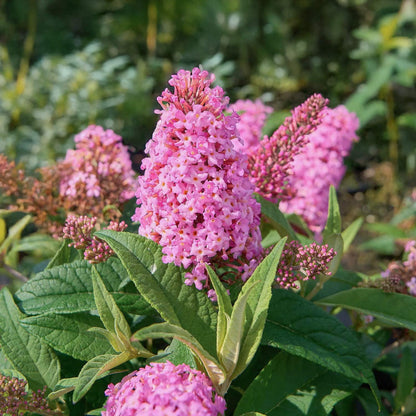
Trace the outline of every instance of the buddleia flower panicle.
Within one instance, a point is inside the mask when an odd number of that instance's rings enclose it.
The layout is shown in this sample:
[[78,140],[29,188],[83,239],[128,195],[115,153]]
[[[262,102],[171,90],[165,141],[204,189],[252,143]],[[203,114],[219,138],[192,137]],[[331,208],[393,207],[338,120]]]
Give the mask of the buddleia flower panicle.
[[229,106],[227,111],[233,111],[239,114],[240,118],[237,124],[237,129],[241,140],[234,140],[234,147],[238,150],[244,153],[249,153],[252,149],[257,147],[262,136],[262,132],[267,116],[273,112],[273,108],[265,105],[263,103],[260,99],[254,101],[248,100],[239,100]]
[[[106,242],[93,235],[94,231],[96,231],[97,218],[95,217],[68,215],[63,230],[63,238],[66,239],[72,240],[68,245],[84,251],[84,258],[91,263],[99,263],[105,261],[115,253]],[[103,229],[109,229],[115,231],[123,231],[127,228],[127,224],[123,221],[110,221],[110,224]]]
[[121,382],[115,385],[110,384],[105,393],[108,398],[102,416],[214,416],[223,415],[226,405],[224,398],[216,393],[209,378],[202,372],[192,369],[187,364],[175,365],[168,361],[164,363],[152,363],[124,377]]
[[279,286],[286,289],[292,287],[297,289],[297,282],[301,281],[314,280],[320,275],[331,276],[331,272],[328,270],[328,266],[336,254],[333,248],[329,248],[327,244],[321,245],[314,243],[307,245],[303,245],[299,242],[294,240],[287,243],[284,248],[278,265],[276,281]]
[[292,115],[286,118],[283,124],[275,131],[271,137],[265,136],[257,145],[248,150],[248,159],[250,175],[251,180],[255,186],[257,192],[267,199],[274,201],[287,199],[291,197],[293,191],[288,183],[288,178],[291,173],[292,162],[294,158],[308,142],[308,135],[313,132],[321,122],[325,113],[328,100],[324,99],[320,94],[314,94],[301,105],[292,110]]
[[142,161],[143,176],[139,177],[136,194],[138,206],[132,220],[141,222],[138,233],[162,245],[164,263],[173,263],[186,269],[186,284],[195,286],[199,289],[209,286],[205,270],[205,263],[233,263],[238,259],[244,263],[238,266],[239,272],[245,273],[244,266],[261,254],[260,217],[260,206],[253,197],[254,186],[249,182],[246,156],[235,150],[232,142],[238,138],[237,126],[238,114],[223,114],[229,101],[220,87],[211,88],[214,76],[195,67],[191,72],[182,70],[172,77],[169,83],[173,88],[173,92],[166,89],[158,100],[162,107],[159,120],[151,140],[147,143],[145,151],[149,156]]
[[61,171],[60,194],[69,198],[73,198],[75,206],[80,199],[80,195],[86,196],[89,200],[95,202],[90,204],[93,209],[91,213],[95,215],[97,209],[102,211],[105,206],[122,203],[134,196],[134,190],[135,176],[127,148],[122,143],[122,138],[109,129],[105,131],[101,126],[91,125],[84,130],[77,134],[74,139],[76,146],[75,150],[69,149],[64,160],[60,165]]
[[308,142],[299,153],[295,155],[292,164],[292,172],[288,179],[289,186],[293,191],[293,196],[283,201],[279,206],[284,213],[295,213],[301,216],[310,228],[319,237],[326,223],[330,185],[338,187],[345,173],[345,168],[343,160],[349,153],[353,143],[358,140],[356,132],[359,126],[359,121],[356,115],[350,112],[343,106],[339,106],[333,109],[327,109],[321,123],[308,137]]
[[12,416],[23,416],[28,413],[33,413],[44,416],[61,416],[64,414],[61,410],[51,408],[46,397],[46,387],[42,390],[32,392],[28,389],[26,381],[15,377],[8,377],[0,374],[0,410],[2,411],[1,415],[6,414]]

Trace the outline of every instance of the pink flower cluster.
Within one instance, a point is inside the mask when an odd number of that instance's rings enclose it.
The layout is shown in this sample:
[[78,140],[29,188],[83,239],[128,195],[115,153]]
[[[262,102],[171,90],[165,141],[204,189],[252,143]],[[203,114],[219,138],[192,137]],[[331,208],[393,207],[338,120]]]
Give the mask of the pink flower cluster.
[[262,130],[268,114],[272,113],[273,109],[270,107],[263,104],[261,100],[257,99],[256,101],[246,100],[239,100],[228,107],[228,111],[237,112],[240,116],[237,128],[239,135],[242,140],[235,140],[234,145],[235,149],[247,154],[252,148],[257,146],[262,135]]
[[281,287],[286,289],[292,287],[296,288],[296,282],[301,281],[314,280],[321,274],[330,277],[331,273],[328,269],[329,262],[335,257],[336,253],[333,248],[329,248],[327,244],[321,246],[315,243],[304,246],[299,242],[295,240],[286,244],[282,253],[278,267],[276,281]]
[[[105,261],[115,253],[113,251],[106,242],[92,235],[96,228],[97,218],[95,217],[79,216],[69,215],[66,220],[63,230],[63,238],[73,240],[68,245],[84,251],[84,258],[91,263],[99,263]],[[105,228],[107,229],[120,232],[125,230],[128,225],[124,222],[110,221],[110,224]]]
[[354,141],[359,140],[355,133],[359,126],[359,121],[356,115],[350,112],[343,106],[339,106],[334,109],[328,109],[320,124],[314,132],[309,135],[308,142],[298,154],[294,156],[292,164],[292,172],[288,179],[290,188],[293,189],[293,197],[282,201],[280,207],[283,212],[299,214],[304,219],[312,231],[319,235],[322,231],[326,221],[327,215],[329,192],[330,185],[338,187],[345,173],[345,167],[342,159],[348,155]]
[[[248,176],[246,156],[235,150],[232,143],[237,136],[236,124],[238,120],[238,114],[224,115],[228,100],[220,87],[210,88],[215,76],[195,68],[191,71],[181,70],[168,82],[174,89],[173,93],[166,89],[158,100],[162,107],[160,118],[151,140],[146,144],[146,153],[150,156],[142,161],[143,176],[138,178],[139,184],[136,192],[138,207],[132,219],[140,222],[139,233],[160,244],[164,255],[163,262],[181,265],[187,270],[186,284],[195,286],[199,289],[209,286],[204,263],[228,262],[232,263],[242,259],[245,264],[258,257],[261,252],[260,217],[260,206],[253,197],[254,186],[247,180]],[[244,271],[244,265],[240,265],[240,270]]]
[[255,146],[248,149],[249,162],[250,179],[256,187],[256,191],[267,199],[274,201],[287,199],[291,197],[293,192],[288,183],[288,178],[291,173],[291,168],[294,157],[298,154],[308,141],[308,136],[320,124],[325,113],[326,107],[328,101],[319,94],[314,94],[301,105],[292,110],[291,117],[286,118],[283,124],[275,131],[271,137],[266,136]]
[[91,125],[75,136],[76,149],[67,151],[63,166],[65,175],[61,178],[60,189],[61,196],[76,197],[80,194],[84,194],[88,197],[106,199],[109,195],[117,197],[119,204],[134,196],[134,173],[132,169],[127,147],[122,144],[122,138],[111,130],[104,130],[101,126]]
[[153,363],[124,377],[121,382],[115,385],[110,384],[105,393],[108,399],[101,416],[207,416],[217,416],[224,413],[226,406],[224,398],[216,394],[208,377],[199,371],[192,369],[187,364],[174,365],[168,361],[164,363]]

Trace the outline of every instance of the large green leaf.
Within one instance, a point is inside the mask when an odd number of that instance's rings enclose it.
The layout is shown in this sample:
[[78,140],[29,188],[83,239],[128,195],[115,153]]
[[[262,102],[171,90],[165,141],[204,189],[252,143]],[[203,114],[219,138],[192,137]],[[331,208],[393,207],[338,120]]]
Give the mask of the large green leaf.
[[375,395],[379,397],[377,386],[369,363],[366,358],[365,353],[354,332],[343,325],[339,320],[323,311],[322,309],[289,290],[278,289],[274,291],[264,332],[263,343],[280,348],[292,354],[297,355],[316,363],[330,370],[370,385]]
[[175,365],[183,364],[183,363],[188,365],[192,368],[197,369],[196,359],[190,348],[186,345],[177,339],[172,339],[171,343],[165,350],[162,357],[158,358],[156,357],[152,359],[152,362],[164,362],[169,361]]
[[0,343],[3,352],[16,370],[22,373],[27,379],[31,388],[35,390],[42,389],[45,385],[51,388],[56,384],[60,377],[60,364],[53,350],[46,344],[34,336],[28,333],[21,325],[19,321],[24,317],[15,304],[11,295],[7,288],[0,290]]
[[70,263],[81,258],[77,250],[71,246],[69,246],[70,240],[66,238],[61,244],[60,248],[57,251],[54,256],[48,264],[46,269],[50,269],[54,267],[59,266],[63,264]]
[[415,381],[414,374],[414,368],[412,354],[409,348],[405,347],[403,350],[403,353],[400,365],[400,368],[397,379],[397,387],[395,396],[394,400],[395,404],[395,411],[397,412],[405,406],[406,400],[411,393],[414,386]]
[[[276,272],[282,251],[287,238],[282,238],[269,254],[256,269],[250,278],[243,287],[241,293],[241,297],[250,289],[250,293],[247,300],[246,313],[246,321],[244,325],[244,335],[242,339],[238,363],[233,374],[233,378],[237,377],[247,366],[256,352],[261,340],[269,306],[272,295],[271,287],[276,276]],[[252,290],[250,286],[254,286]]]
[[181,327],[193,335],[211,355],[215,355],[216,347],[216,311],[205,293],[199,291],[193,286],[184,285],[183,274],[180,268],[171,263],[167,264],[163,263],[161,247],[152,241],[141,236],[125,232],[121,233],[106,230],[95,233],[98,237],[106,241],[119,257],[142,296],[154,307],[167,322]]
[[349,290],[343,291],[317,301],[320,305],[335,306],[339,306],[361,312],[365,314],[374,316],[385,321],[389,324],[400,327],[405,327],[416,332],[416,298],[411,296],[395,293],[386,293],[379,289],[371,288],[355,288]]
[[87,361],[98,355],[110,354],[115,352],[103,336],[96,333],[88,331],[91,327],[100,327],[101,323],[100,319],[87,313],[76,313],[69,315],[47,314],[28,317],[21,320],[21,325],[30,333],[39,337],[56,350],[69,355],[77,359]]
[[[362,281],[363,277],[358,273],[352,271],[339,268],[335,274],[328,280],[320,291],[314,296],[312,300],[316,302],[317,300],[337,293],[343,291],[351,289],[354,287],[357,287],[358,283]],[[307,282],[308,287],[307,294],[311,288],[315,287],[316,281],[311,280]]]
[[92,275],[94,296],[95,301],[99,315],[106,329],[112,333],[117,335],[117,330],[119,329],[123,335],[129,339],[131,335],[131,330],[124,316],[111,295],[107,290],[97,269],[94,266],[92,270],[93,271]]
[[59,248],[60,245],[58,241],[51,236],[39,233],[34,233],[22,238],[13,245],[13,250],[17,252],[41,252],[43,256],[53,256]]
[[218,308],[217,325],[216,340],[216,348],[217,352],[221,350],[227,331],[228,323],[232,313],[232,306],[230,297],[227,292],[225,288],[219,279],[215,272],[211,267],[207,265],[206,268],[212,285],[215,291],[217,296]]
[[[96,306],[94,301],[92,279],[92,266],[86,261],[81,260],[49,269],[38,274],[23,286],[16,294],[17,303],[24,312],[31,315],[51,312],[62,313],[70,313],[94,310]],[[111,258],[106,262],[95,265],[102,278],[108,290],[113,296],[118,306],[124,311],[139,314],[147,314],[151,309],[148,304],[137,292],[133,285],[130,289],[127,285],[120,290],[120,286],[127,277],[125,269],[117,258]]]
[[331,185],[329,192],[328,213],[327,221],[323,232],[324,242],[326,238],[333,234],[337,234],[341,233],[341,217],[338,203],[336,193],[335,187]]
[[364,221],[362,217],[361,217],[359,218],[358,218],[354,221],[341,233],[344,244],[343,251],[346,252],[350,246],[361,227]]
[[269,416],[327,416],[337,402],[359,387],[360,383],[339,375],[335,374],[320,366],[304,359],[282,352],[272,359],[254,380],[246,390],[237,406],[234,415],[239,416],[246,412],[257,411]]
[[166,322],[148,326],[136,332],[133,336],[139,340],[144,340],[148,338],[156,338],[171,337],[179,340],[189,347],[204,365],[206,371],[217,390],[220,385],[224,383],[225,379],[225,372],[217,360],[216,356],[213,356],[207,351],[203,347],[195,337],[186,330],[178,326]]
[[81,370],[76,382],[73,397],[73,402],[76,403],[88,392],[96,380],[110,370],[124,363],[132,358],[129,352],[126,351],[118,355],[107,354],[98,356],[87,362]]

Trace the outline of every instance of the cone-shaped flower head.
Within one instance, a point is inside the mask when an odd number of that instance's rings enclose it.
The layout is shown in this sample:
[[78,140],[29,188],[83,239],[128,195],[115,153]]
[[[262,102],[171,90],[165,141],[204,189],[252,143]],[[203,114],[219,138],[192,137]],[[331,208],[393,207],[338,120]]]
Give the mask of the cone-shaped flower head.
[[253,198],[254,187],[248,179],[247,158],[233,148],[232,140],[237,140],[236,124],[238,120],[238,114],[224,115],[228,99],[220,87],[211,88],[214,76],[195,67],[192,72],[181,70],[168,81],[175,91],[165,90],[158,100],[162,107],[159,120],[152,138],[147,144],[146,153],[150,156],[142,161],[143,176],[139,178],[139,185],[136,193],[138,205],[133,219],[140,222],[139,233],[159,243],[163,248],[163,261],[189,268],[185,282],[200,289],[206,284],[205,262],[213,264],[216,260],[233,261],[239,257],[247,264],[261,253],[259,224],[260,220],[260,206]]
[[76,197],[80,195],[85,195],[90,198],[102,201],[106,204],[119,204],[134,196],[134,173],[132,169],[127,147],[122,144],[122,138],[111,130],[105,130],[100,126],[91,125],[75,136],[76,149],[67,151],[66,157],[62,165],[63,173],[60,185],[60,194],[69,197]]
[[110,384],[105,393],[108,399],[102,416],[213,416],[222,415],[226,408],[225,400],[220,396],[216,394],[211,382],[207,376],[199,371],[192,369],[186,364],[176,366],[169,362],[163,363],[153,363],[123,378],[121,382],[115,385]]
[[228,107],[228,110],[236,112],[241,116],[237,125],[237,129],[242,141],[235,141],[234,144],[236,149],[247,154],[253,147],[257,147],[262,136],[262,130],[268,114],[272,113],[273,109],[271,107],[264,105],[260,99],[255,100],[257,101],[245,100],[239,100]]
[[288,178],[291,173],[292,162],[296,154],[298,154],[308,141],[308,136],[320,124],[326,108],[327,100],[323,98],[320,94],[314,94],[301,105],[292,110],[292,115],[286,118],[283,124],[275,131],[271,137],[265,136],[257,145],[247,149],[250,174],[250,180],[256,185],[256,191],[269,200],[283,200],[289,198],[294,193],[288,183]]
[[284,201],[280,205],[281,210],[288,213],[295,213],[301,216],[312,230],[319,235],[322,231],[326,222],[328,205],[329,191],[330,185],[338,187],[345,173],[343,158],[348,155],[354,141],[358,140],[356,132],[359,126],[359,121],[356,115],[350,112],[343,106],[339,106],[334,109],[328,109],[317,129],[308,136],[308,142],[298,154],[294,156],[292,164],[292,173],[289,177],[289,186],[293,191],[293,197]]

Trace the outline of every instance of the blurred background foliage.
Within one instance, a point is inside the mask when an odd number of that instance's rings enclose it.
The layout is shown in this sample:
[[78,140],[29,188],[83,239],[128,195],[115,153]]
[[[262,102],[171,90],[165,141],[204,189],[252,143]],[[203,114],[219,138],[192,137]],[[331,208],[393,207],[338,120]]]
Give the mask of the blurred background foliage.
[[[228,0],[141,0],[0,0],[0,151],[24,163],[30,169],[52,162],[72,146],[73,135],[92,123],[100,124],[122,135],[126,143],[140,150],[150,137],[156,120],[152,110],[157,107],[155,98],[165,87],[170,74],[178,69],[200,65],[216,74],[218,83],[224,86],[231,99],[260,97],[278,110],[286,111],[314,92],[320,92],[330,98],[332,107],[344,102],[361,120],[361,143],[356,146],[352,160],[363,168],[373,161],[389,160],[395,169],[414,176],[416,164],[416,152],[413,139],[416,127],[415,90],[416,64],[416,8],[414,0],[323,0],[318,3],[305,0]],[[282,117],[278,114],[267,125],[272,130]]]
[[[305,0],[180,0],[0,0],[0,152],[22,163],[30,171],[64,156],[66,149],[73,147],[73,136],[90,124],[99,124],[120,134],[133,153],[142,151],[154,128],[157,119],[153,111],[157,106],[156,98],[166,86],[171,74],[181,68],[188,69],[200,65],[216,74],[217,83],[225,88],[232,101],[241,98],[261,98],[276,110],[266,124],[265,133],[271,133],[293,107],[316,91],[331,99],[331,107],[344,104],[361,119],[360,138],[347,162],[349,170],[341,192],[341,204],[352,219],[362,215],[371,223],[382,219],[388,221],[403,208],[405,194],[416,185],[416,88],[416,0],[323,0],[316,2]],[[416,214],[416,208],[410,208],[410,216]]]

